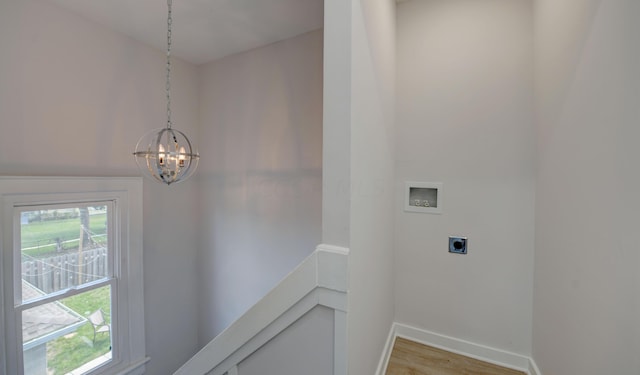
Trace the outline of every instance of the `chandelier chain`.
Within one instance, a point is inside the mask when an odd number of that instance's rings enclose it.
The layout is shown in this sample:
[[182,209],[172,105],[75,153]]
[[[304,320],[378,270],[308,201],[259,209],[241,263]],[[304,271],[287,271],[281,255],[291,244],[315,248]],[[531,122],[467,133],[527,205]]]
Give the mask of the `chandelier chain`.
[[166,61],[166,77],[165,88],[167,107],[167,118],[166,127],[159,129],[154,129],[141,137],[136,145],[134,154],[137,164],[144,176],[164,184],[169,185],[183,181],[189,178],[196,170],[200,156],[191,143],[186,135],[180,131],[172,129],[171,108],[171,73],[172,67],[171,60],[172,38],[172,0],[167,0],[167,38]]
[[168,9],[167,28],[167,46],[166,79],[166,88],[167,110],[167,128],[172,128],[171,113],[171,83],[170,79],[171,69],[171,62],[170,58],[171,56],[172,34],[172,0],[167,0]]

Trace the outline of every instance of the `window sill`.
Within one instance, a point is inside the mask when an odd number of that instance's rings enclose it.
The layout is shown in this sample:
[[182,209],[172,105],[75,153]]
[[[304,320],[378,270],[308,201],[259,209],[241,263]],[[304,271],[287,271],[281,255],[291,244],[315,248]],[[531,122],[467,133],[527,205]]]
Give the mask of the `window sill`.
[[113,375],[141,375],[145,373],[146,367],[146,363],[150,361],[150,357],[144,357],[144,358],[140,360],[117,372],[113,373]]

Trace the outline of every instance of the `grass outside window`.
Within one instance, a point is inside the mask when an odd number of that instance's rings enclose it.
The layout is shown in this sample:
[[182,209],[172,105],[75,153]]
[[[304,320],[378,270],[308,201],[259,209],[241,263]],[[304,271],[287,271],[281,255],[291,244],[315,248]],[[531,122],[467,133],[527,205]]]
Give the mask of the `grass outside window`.
[[[47,343],[47,362],[49,375],[62,375],[80,367],[84,364],[105,354],[111,350],[111,335],[106,333],[98,333],[93,343],[93,330],[92,325],[88,320],[87,323],[80,327],[77,331]],[[102,309],[105,314],[105,318],[110,325],[111,321],[110,287],[107,286],[61,300],[61,303],[81,315],[86,317],[98,309]]]
[[[80,228],[80,218],[74,218],[52,221],[32,222],[27,225],[22,225],[21,235],[22,253],[34,257],[39,257],[52,255],[59,251],[58,246],[59,241],[62,251],[77,249],[79,244]],[[103,213],[91,215],[89,231],[96,235],[93,237],[97,240],[106,234],[106,227],[107,215]]]

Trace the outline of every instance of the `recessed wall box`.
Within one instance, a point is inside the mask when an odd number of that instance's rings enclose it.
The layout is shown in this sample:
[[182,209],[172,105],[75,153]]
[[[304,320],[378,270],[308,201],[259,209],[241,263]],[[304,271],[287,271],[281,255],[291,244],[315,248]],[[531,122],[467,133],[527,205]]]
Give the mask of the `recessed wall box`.
[[405,183],[405,205],[404,210],[408,212],[413,212],[437,214],[442,214],[442,192],[443,184],[439,182],[421,182],[409,181]]

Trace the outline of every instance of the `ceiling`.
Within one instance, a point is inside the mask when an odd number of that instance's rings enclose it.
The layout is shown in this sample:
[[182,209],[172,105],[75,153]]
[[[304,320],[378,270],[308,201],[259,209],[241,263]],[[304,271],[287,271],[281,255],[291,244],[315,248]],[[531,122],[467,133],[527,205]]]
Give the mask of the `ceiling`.
[[[268,44],[321,28],[323,24],[323,0],[175,0],[172,6],[172,54],[195,64],[202,64],[222,57]],[[47,0],[96,22],[127,35],[141,42],[166,51],[167,19],[167,0]]]

